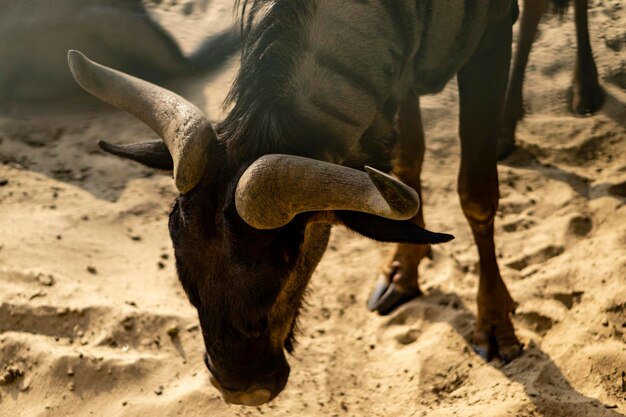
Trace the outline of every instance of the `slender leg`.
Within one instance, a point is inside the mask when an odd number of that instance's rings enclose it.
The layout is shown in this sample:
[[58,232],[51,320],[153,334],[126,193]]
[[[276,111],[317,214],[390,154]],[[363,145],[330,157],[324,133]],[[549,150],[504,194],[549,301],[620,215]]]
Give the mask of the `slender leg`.
[[602,106],[604,99],[604,93],[598,82],[598,77],[597,70],[592,53],[589,37],[587,16],[588,0],[575,0],[575,16],[577,39],[577,57],[572,88],[572,92],[570,108],[573,113],[582,115],[596,112]]
[[[368,304],[369,310],[375,310],[382,314],[387,314],[400,305],[421,294],[418,283],[418,266],[421,259],[429,253],[431,245],[420,245],[398,244],[391,258],[383,269],[380,279],[370,297]],[[402,181],[416,190],[421,198],[421,186],[420,177],[425,151],[424,135],[419,105],[419,97],[411,91],[400,105],[397,116],[398,139],[393,172]],[[423,211],[421,207],[419,212],[412,220],[415,224],[424,227]]]
[[494,218],[497,210],[499,196],[496,157],[498,122],[506,89],[511,51],[511,20],[491,23],[473,56],[458,74],[458,81],[460,97],[460,117],[461,163],[458,181],[458,189],[463,211],[471,227],[479,255],[480,273],[477,300],[477,319],[473,340],[475,350],[487,360],[498,354],[503,361],[508,362],[520,354],[521,346],[516,337],[510,316],[514,308],[513,301],[500,275],[495,252],[494,237]]
[[506,95],[505,107],[504,109],[502,130],[498,146],[498,159],[502,159],[509,155],[513,150],[515,146],[515,131],[517,122],[524,117],[523,90],[524,75],[532,45],[534,41],[539,22],[547,7],[547,0],[524,0],[522,9],[518,43],[516,52],[512,67],[511,76]]

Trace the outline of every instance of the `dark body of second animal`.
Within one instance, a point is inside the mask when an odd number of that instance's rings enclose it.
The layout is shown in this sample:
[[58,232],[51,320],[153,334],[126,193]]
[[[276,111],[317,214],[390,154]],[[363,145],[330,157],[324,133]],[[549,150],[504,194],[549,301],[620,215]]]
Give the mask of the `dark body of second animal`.
[[82,93],[67,70],[66,55],[68,49],[73,48],[81,50],[103,63],[143,78],[155,81],[195,71],[202,71],[237,51],[240,43],[239,31],[234,27],[209,38],[189,56],[185,56],[176,42],[154,19],[141,0],[0,0],[0,96],[1,101],[29,101],[63,98]]

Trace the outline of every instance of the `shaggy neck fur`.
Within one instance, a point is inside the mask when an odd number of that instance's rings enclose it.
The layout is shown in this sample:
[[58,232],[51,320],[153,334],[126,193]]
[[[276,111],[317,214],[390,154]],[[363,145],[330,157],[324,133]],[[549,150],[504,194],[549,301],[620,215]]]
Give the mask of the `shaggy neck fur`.
[[237,161],[250,160],[269,152],[284,153],[296,153],[313,157],[315,153],[314,142],[306,140],[307,133],[314,126],[303,126],[294,119],[289,96],[285,90],[287,77],[294,65],[297,51],[304,47],[300,28],[305,27],[310,13],[310,3],[297,1],[279,2],[273,6],[259,22],[255,22],[264,7],[271,2],[267,0],[243,0],[242,25],[243,42],[241,67],[227,99],[234,107],[218,129],[220,138],[224,138],[228,154]]
[[486,21],[508,10],[513,0],[377,0],[242,0],[242,31],[244,38],[241,68],[227,100],[234,104],[229,115],[219,127],[219,136],[229,156],[236,164],[252,160],[266,153],[283,153],[294,154],[360,168],[366,163],[385,169],[389,164],[394,143],[393,120],[397,104],[410,89],[422,94],[437,93],[455,75],[469,57],[482,36]]

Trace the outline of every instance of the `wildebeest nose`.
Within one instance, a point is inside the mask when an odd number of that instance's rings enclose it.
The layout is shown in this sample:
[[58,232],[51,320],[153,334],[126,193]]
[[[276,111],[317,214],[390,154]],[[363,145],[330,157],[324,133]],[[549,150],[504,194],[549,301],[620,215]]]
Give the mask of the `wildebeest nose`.
[[259,389],[252,392],[248,392],[230,393],[224,396],[225,401],[232,404],[242,405],[249,406],[259,406],[268,402],[271,398],[271,394],[269,390],[265,389]]
[[211,374],[210,381],[213,386],[218,389],[227,403],[239,405],[252,406],[258,406],[267,403],[272,397],[270,390],[262,388],[250,391],[233,391],[223,388]]

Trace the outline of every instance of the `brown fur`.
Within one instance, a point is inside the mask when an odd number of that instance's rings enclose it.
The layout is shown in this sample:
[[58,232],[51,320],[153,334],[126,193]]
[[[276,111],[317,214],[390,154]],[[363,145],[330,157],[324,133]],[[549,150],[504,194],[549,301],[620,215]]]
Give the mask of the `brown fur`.
[[[198,312],[206,347],[206,363],[227,400],[256,403],[267,389],[274,398],[285,386],[289,370],[283,349],[292,350],[297,318],[309,280],[325,249],[330,229],[315,213],[303,213],[279,229],[258,230],[243,222],[235,207],[234,189],[245,169],[261,155],[269,153],[291,153],[363,169],[365,162],[386,170],[392,167],[394,149],[403,157],[399,177],[418,189],[423,143],[411,149],[419,124],[405,122],[419,107],[406,105],[416,93],[435,92],[458,72],[461,107],[460,131],[463,149],[459,189],[463,209],[474,232],[481,262],[476,339],[478,349],[510,359],[520,352],[509,316],[513,304],[499,273],[493,245],[493,220],[497,206],[498,190],[495,156],[497,128],[510,56],[513,4],[510,0],[450,1],[381,0],[377,1],[348,0],[339,4],[332,0],[299,1],[277,0],[266,14],[259,11],[266,1],[243,2],[252,12],[244,28],[245,41],[241,68],[231,95],[235,107],[218,127],[218,144],[209,156],[210,162],[202,180],[193,190],[179,197],[170,215],[169,227],[181,283]],[[392,221],[362,213],[339,211],[329,217],[370,238],[407,245],[439,243],[451,237],[422,230],[420,213],[415,222]],[[413,252],[409,258],[416,267],[421,255]],[[398,111],[401,116],[397,130],[394,119]],[[341,28],[334,20],[347,19]],[[141,159],[161,161],[165,158],[145,158]]]

